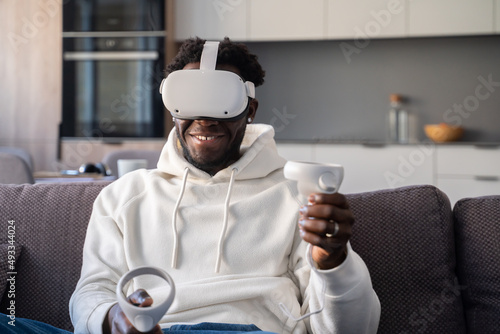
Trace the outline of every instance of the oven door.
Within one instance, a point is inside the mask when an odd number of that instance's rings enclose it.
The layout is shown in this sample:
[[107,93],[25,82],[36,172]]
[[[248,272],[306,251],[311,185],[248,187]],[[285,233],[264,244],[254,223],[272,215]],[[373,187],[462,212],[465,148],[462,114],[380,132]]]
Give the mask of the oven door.
[[[159,38],[145,37],[128,39],[90,39],[64,40],[77,51],[65,51],[63,57],[63,120],[61,128],[61,137],[164,137],[164,109],[159,90],[159,86],[163,77],[163,56],[161,52],[163,43],[155,41]],[[126,50],[115,45],[128,45],[137,47]],[[95,46],[104,45],[103,49]]]
[[161,31],[165,30],[164,15],[165,9],[164,4],[165,0],[66,0],[63,6],[63,32],[81,32],[142,31]]

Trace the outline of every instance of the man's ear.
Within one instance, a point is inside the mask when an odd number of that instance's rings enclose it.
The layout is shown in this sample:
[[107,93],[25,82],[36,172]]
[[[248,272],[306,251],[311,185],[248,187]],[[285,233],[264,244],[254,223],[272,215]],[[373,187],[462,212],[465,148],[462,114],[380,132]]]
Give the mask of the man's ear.
[[259,103],[257,99],[253,98],[255,99],[251,99],[249,103],[249,110],[247,116],[248,118],[255,119],[255,117],[258,107]]

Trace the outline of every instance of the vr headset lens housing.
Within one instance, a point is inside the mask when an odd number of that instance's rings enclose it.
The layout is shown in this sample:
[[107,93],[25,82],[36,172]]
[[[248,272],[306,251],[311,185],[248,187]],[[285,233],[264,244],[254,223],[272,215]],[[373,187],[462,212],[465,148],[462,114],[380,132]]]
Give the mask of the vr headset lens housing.
[[204,118],[226,120],[238,119],[244,116],[248,105],[248,98],[255,98],[255,89],[252,82],[245,82],[236,74],[232,72],[221,70],[180,70],[171,73],[162,83],[161,92],[164,105],[173,117],[184,119],[199,119]]
[[244,82],[241,77],[232,72],[223,70],[215,70],[219,43],[207,41],[204,46],[200,62],[200,69],[181,70],[172,72],[161,82],[160,91],[164,105],[173,117],[184,119],[198,119],[235,120],[245,116],[249,102],[249,98],[255,98],[255,87],[251,81]]

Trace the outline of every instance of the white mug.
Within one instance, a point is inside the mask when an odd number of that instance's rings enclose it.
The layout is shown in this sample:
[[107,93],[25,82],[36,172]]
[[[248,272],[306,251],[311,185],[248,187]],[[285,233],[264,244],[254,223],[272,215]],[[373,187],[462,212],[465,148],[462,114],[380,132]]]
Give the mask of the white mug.
[[147,168],[147,160],[145,159],[119,159],[117,161],[118,177],[120,177],[127,173],[137,169],[146,168]]

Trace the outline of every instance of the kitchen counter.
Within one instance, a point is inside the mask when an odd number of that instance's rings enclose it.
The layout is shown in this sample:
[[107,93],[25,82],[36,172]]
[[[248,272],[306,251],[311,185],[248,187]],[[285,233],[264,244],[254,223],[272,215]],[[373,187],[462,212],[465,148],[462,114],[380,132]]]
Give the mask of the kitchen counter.
[[333,140],[323,139],[300,140],[286,139],[276,139],[277,144],[317,144],[360,145],[370,147],[397,146],[425,145],[454,146],[460,145],[467,146],[472,146],[484,148],[496,148],[500,146],[500,141],[496,142],[472,142],[466,141],[444,142],[434,142],[430,140],[426,140],[417,142],[405,143],[390,142],[386,141],[368,140],[339,140],[331,139]]

